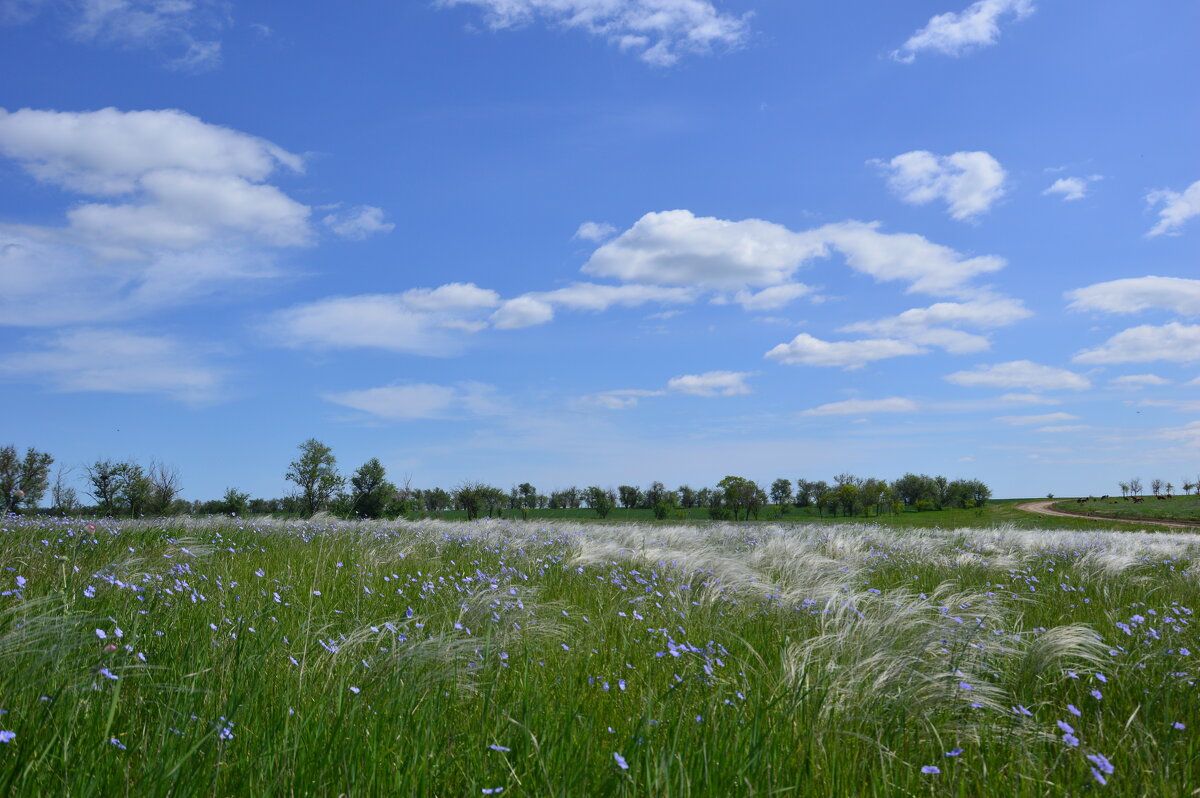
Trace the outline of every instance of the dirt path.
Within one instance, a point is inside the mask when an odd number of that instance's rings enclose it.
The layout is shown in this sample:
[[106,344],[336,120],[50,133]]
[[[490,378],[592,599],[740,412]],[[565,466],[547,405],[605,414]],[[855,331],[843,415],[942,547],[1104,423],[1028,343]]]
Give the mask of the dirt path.
[[1059,500],[1040,500],[1018,504],[1017,509],[1037,514],[1095,520],[1109,520],[1138,525],[1144,524],[1177,528],[1196,529],[1198,525],[1194,523],[1139,518],[1135,519],[1112,516],[1092,515],[1074,513],[1053,509],[1052,505]]

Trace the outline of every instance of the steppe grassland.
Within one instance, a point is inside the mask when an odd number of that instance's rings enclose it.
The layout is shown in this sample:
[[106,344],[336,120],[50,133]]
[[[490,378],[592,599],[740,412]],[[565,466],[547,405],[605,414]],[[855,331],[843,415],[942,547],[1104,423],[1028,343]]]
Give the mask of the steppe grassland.
[[9,795],[276,795],[621,795],[1188,794],[1200,780],[1200,705],[1194,684],[1197,535],[1012,529],[893,529],[864,525],[741,525],[683,526],[431,521],[383,524],[249,520],[127,522],[7,518],[0,532],[0,750],[0,786]]

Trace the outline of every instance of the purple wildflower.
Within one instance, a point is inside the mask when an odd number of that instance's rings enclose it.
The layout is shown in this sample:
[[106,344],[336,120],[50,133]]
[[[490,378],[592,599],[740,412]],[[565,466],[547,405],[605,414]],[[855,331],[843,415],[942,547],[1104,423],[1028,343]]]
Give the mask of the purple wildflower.
[[1104,697],[1099,689],[1095,689],[1091,691],[1091,694],[1095,699],[1100,700]]
[[628,770],[629,766],[626,760],[620,753],[614,752],[613,756],[617,765],[623,770]]
[[1114,771],[1114,767],[1108,759],[1103,754],[1097,753],[1098,754],[1088,755],[1087,759],[1094,763],[1098,768],[1106,774],[1111,775]]
[[1182,730],[1186,729],[1186,725],[1181,722],[1173,722],[1172,727],[1178,730]]
[[925,774],[940,774],[941,770],[937,766],[931,765],[926,765],[921,768],[921,772]]
[[1081,717],[1081,711],[1072,704],[1067,704],[1067,708],[1070,713],[1077,717]]
[[120,742],[118,738],[114,737],[115,738],[110,738],[110,743],[115,746],[122,750],[127,750],[126,746]]
[[1062,735],[1062,741],[1067,745],[1071,747],[1079,747],[1081,741],[1071,733],[1066,733]]
[[508,752],[512,749],[496,744],[490,744],[488,747],[493,750],[499,752]]
[[1057,724],[1061,730],[1069,734],[1074,734],[1074,729],[1070,725],[1060,719]]
[[0,730],[0,743],[8,743],[12,741],[16,737],[16,733],[12,731],[8,730]]
[[945,752],[945,756],[950,757],[957,757],[962,753],[964,749],[960,748],[956,748],[951,751]]

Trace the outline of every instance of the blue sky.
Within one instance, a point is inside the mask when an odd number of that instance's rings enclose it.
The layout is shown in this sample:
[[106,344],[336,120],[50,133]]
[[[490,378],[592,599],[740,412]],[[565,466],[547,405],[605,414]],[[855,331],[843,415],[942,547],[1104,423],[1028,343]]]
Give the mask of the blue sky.
[[999,496],[1104,493],[1130,477],[1197,480],[1200,458],[1200,107],[1195,103],[1200,7],[1192,0],[1074,5],[1052,0],[802,3],[791,0],[418,0],[337,4],[134,0],[0,1],[0,402],[6,442],[48,450],[69,467],[106,457],[175,464],[189,498],[215,498],[231,485],[265,497],[285,494],[284,472],[299,442],[314,436],[331,445],[345,472],[379,456],[393,478],[421,486],[531,481],[543,491],[575,484],[712,484],[731,472],[762,481],[850,473],[890,478],[909,470],[985,479]]

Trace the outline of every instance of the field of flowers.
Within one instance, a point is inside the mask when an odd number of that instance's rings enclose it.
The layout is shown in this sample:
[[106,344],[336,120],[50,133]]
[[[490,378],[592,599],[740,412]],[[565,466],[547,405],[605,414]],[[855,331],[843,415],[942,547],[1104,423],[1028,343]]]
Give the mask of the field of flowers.
[[1200,706],[1194,672],[1200,535],[1014,529],[901,529],[856,525],[753,525],[669,526],[426,521],[384,524],[253,520],[126,522],[11,518],[0,521],[0,792],[12,795],[647,795],[1190,795],[1200,783]]

